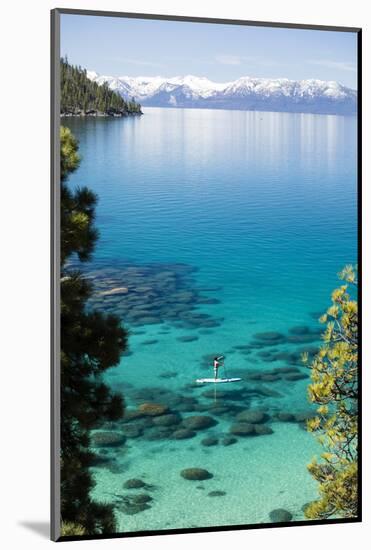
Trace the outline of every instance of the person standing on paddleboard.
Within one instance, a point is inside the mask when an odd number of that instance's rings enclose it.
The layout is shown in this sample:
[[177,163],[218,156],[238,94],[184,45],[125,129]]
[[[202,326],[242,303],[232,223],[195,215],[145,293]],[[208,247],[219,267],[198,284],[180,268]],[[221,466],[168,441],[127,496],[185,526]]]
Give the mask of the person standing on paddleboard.
[[222,365],[221,361],[222,361],[224,357],[222,356],[218,356],[220,357],[215,357],[213,361],[214,375],[214,379],[217,380],[218,376],[218,370]]

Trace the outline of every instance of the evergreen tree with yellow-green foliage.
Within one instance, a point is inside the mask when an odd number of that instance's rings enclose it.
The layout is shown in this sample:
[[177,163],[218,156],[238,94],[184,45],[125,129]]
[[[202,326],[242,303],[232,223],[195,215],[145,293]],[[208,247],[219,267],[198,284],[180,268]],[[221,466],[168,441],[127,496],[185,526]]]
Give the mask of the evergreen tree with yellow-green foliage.
[[358,438],[358,332],[357,275],[356,269],[347,265],[340,274],[340,278],[345,283],[332,292],[332,305],[321,319],[326,325],[323,344],[311,365],[311,382],[309,386],[309,400],[318,406],[316,416],[308,422],[308,429],[315,434],[324,451],[319,462],[315,459],[308,465],[309,472],[319,483],[320,498],[306,506],[305,513],[308,519],[347,518],[356,518],[358,513],[358,452],[357,448]]

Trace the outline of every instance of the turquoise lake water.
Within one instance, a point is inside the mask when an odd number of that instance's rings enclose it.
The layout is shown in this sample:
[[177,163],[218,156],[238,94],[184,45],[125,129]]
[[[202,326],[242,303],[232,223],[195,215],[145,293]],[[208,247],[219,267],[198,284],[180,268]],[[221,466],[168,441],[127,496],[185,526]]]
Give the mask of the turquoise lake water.
[[[100,236],[92,261],[82,267],[97,287],[90,306],[117,313],[130,330],[130,349],[117,368],[111,369],[105,378],[114,390],[123,392],[130,412],[145,402],[167,404],[173,417],[164,422],[148,417],[128,419],[99,429],[127,437],[123,444],[96,446],[102,460],[93,470],[97,482],[94,498],[115,503],[119,528],[122,532],[261,523],[270,523],[270,511],[281,507],[291,513],[294,521],[305,518],[301,506],[317,497],[317,487],[305,467],[320,450],[312,435],[303,430],[303,418],[311,412],[306,398],[307,372],[301,365],[300,354],[306,350],[313,354],[320,343],[318,316],[328,307],[331,291],[338,283],[337,274],[345,264],[357,262],[356,119],[352,117],[281,113],[145,108],[143,116],[124,119],[62,119],[80,141],[81,167],[69,178],[70,185],[86,185],[98,194],[97,220]],[[245,410],[265,412],[266,435],[237,435],[233,444],[225,444]],[[212,376],[211,357],[223,353],[228,375],[243,377],[240,383],[219,386],[195,387],[197,377]],[[213,426],[182,435],[189,416],[211,416]],[[183,468],[202,467],[214,475],[210,480],[190,481],[179,475]],[[141,478],[147,486],[136,490],[123,488],[126,479]],[[138,505],[134,500],[137,494],[148,494],[152,500]],[[297,415],[288,421],[282,413]]]

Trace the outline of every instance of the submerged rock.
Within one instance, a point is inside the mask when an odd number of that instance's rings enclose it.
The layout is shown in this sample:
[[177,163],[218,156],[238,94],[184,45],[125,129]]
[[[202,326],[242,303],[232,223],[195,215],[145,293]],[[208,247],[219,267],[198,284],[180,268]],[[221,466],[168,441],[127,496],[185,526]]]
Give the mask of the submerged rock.
[[214,475],[205,469],[199,468],[186,468],[188,469],[183,469],[180,474],[184,479],[196,481],[211,479]]
[[183,401],[181,402],[179,402],[176,406],[177,411],[180,412],[192,412],[196,410],[196,403]]
[[177,338],[178,341],[183,342],[191,342],[195,341],[199,339],[199,337],[195,335],[184,335],[186,336],[181,336]]
[[269,415],[262,411],[255,410],[245,410],[238,414],[237,415],[236,419],[240,422],[245,422],[253,424],[258,424],[267,422],[270,418]]
[[281,342],[285,340],[285,339],[284,335],[278,332],[271,331],[269,332],[258,333],[254,334],[254,338],[256,339],[264,342],[275,343],[279,341]]
[[274,433],[272,429],[266,425],[258,424],[256,425],[255,426],[255,431],[256,435],[269,435]]
[[172,435],[173,438],[179,440],[192,438],[196,436],[196,432],[189,429],[180,429],[175,431],[174,431]]
[[255,427],[253,424],[249,424],[245,422],[242,423],[234,424],[230,427],[230,433],[234,435],[243,436],[253,436],[255,433]]
[[124,444],[126,439],[124,435],[118,432],[111,432],[106,431],[102,432],[95,432],[91,437],[91,443],[93,447],[111,447],[118,446]]
[[153,423],[157,426],[173,426],[179,424],[181,421],[181,416],[177,414],[173,413],[169,413],[171,414],[166,414],[156,417],[153,419]]
[[143,417],[144,415],[142,411],[138,410],[127,410],[129,411],[125,411],[124,414],[123,422],[130,422],[134,420],[136,420]]
[[271,356],[273,352],[264,350],[263,351],[257,352],[256,355],[263,358],[267,358]]
[[178,376],[178,372],[172,371],[166,371],[160,374],[159,373],[159,377],[165,379],[170,379]]
[[207,429],[217,424],[216,420],[209,416],[205,416],[199,415],[201,416],[191,416],[183,420],[183,425],[187,428],[193,430],[198,430]]
[[290,327],[289,331],[291,334],[302,335],[307,334],[310,332],[310,328],[307,326],[296,326],[291,328]]
[[287,342],[293,344],[300,344],[311,343],[315,342],[319,340],[320,336],[318,333],[308,333],[306,334],[301,335],[295,334],[289,335],[287,338]]
[[277,421],[278,420],[282,422],[295,422],[296,420],[294,414],[285,412],[280,412],[276,414]]
[[150,508],[150,506],[145,502],[141,503],[129,502],[125,502],[120,506],[117,508],[122,512],[127,515],[133,515],[141,512],[145,510]]
[[91,458],[90,462],[90,466],[95,467],[107,467],[112,461],[112,459],[106,456],[95,455]]
[[[187,396],[180,394],[173,394],[167,401],[168,405],[173,409],[176,409],[179,413],[179,411],[184,412],[190,412],[194,410],[194,408],[197,404],[197,399],[191,396]],[[185,389],[189,390],[190,388],[188,385]]]
[[139,406],[139,410],[142,414],[150,416],[159,416],[164,414],[168,412],[169,409],[167,405],[157,403],[144,403]]
[[[150,428],[154,426],[153,421],[153,417],[148,416],[144,416],[133,422],[129,423],[129,425],[137,426],[139,428],[143,430]],[[125,429],[128,424],[124,424]]]
[[216,391],[216,388],[213,389],[204,391],[201,395],[204,397],[216,400],[215,399],[216,395],[218,398],[219,399],[225,399],[227,395],[227,392],[222,390],[220,390]]
[[130,497],[130,502],[134,504],[140,504],[147,503],[153,500],[151,496],[145,493],[141,493],[143,494],[139,494],[131,496]]
[[[272,373],[283,374],[300,373],[300,372],[299,368],[286,366],[287,367],[279,367],[275,368],[271,371]],[[277,357],[281,358],[280,355],[282,354],[278,354]],[[287,359],[287,357],[284,357],[284,359]],[[290,356],[290,354],[286,354],[289,356]]]
[[171,427],[161,426],[162,427],[157,427],[153,428],[150,430],[146,431],[143,437],[147,440],[150,441],[155,441],[170,438],[173,434]]
[[279,398],[284,396],[279,392],[275,390],[273,390],[269,388],[264,387],[260,387],[258,390],[256,387],[256,389],[261,396],[268,397],[274,397]]
[[123,486],[127,489],[135,489],[142,488],[146,486],[146,484],[143,480],[135,478],[134,478],[126,481]]
[[237,438],[231,436],[227,436],[221,441],[222,445],[227,446],[232,445],[238,442]]
[[229,413],[233,413],[234,408],[227,405],[220,405],[216,404],[208,405],[207,403],[204,410],[211,411],[209,412],[216,416],[223,415],[228,415]]
[[113,461],[108,465],[108,469],[111,473],[116,474],[120,474],[124,472],[125,471],[125,467],[115,461]]
[[288,511],[284,509],[274,509],[276,510],[272,510],[269,514],[269,516],[272,522],[276,523],[283,522],[290,522],[293,518],[292,514]]
[[142,428],[136,425],[128,424],[129,425],[125,426],[124,432],[126,437],[129,438],[136,438],[140,437],[143,433],[143,432]]
[[276,374],[263,374],[260,379],[265,382],[272,382],[280,380],[280,376]]
[[146,325],[159,324],[163,322],[160,318],[152,316],[142,316],[144,317],[137,316],[135,320],[131,320],[132,325]]
[[199,321],[197,324],[198,327],[202,327],[213,328],[220,327],[222,323],[212,319],[207,319],[205,320]]
[[302,380],[308,378],[308,374],[302,373],[291,373],[286,375],[285,375],[284,379],[288,381],[297,381]]
[[202,304],[214,305],[220,303],[220,300],[216,299],[217,298],[212,298],[200,297],[199,299],[198,297],[197,303]]
[[201,440],[201,444],[208,447],[210,446],[214,446],[218,444],[218,439],[215,437],[209,437]]

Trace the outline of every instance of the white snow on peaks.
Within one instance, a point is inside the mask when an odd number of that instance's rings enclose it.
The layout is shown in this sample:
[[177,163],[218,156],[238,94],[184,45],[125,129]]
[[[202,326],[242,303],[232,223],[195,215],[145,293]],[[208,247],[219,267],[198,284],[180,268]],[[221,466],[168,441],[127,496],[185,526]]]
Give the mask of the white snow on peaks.
[[221,83],[212,81],[205,77],[200,77],[192,75],[178,76],[167,78],[159,76],[152,77],[140,76],[136,77],[124,76],[117,77],[98,75],[93,71],[87,71],[87,77],[99,84],[107,83],[112,90],[116,91],[127,100],[133,98],[144,105],[162,106],[224,108],[277,110],[303,112],[342,113],[354,113],[356,109],[357,92],[334,81],[325,81],[313,79],[303,80],[291,80],[284,78],[269,79],[244,76],[234,81]]
[[191,75],[182,76],[178,76],[170,78],[166,78],[158,76],[150,77],[140,76],[136,77],[122,76],[118,77],[106,76],[99,76],[95,71],[87,71],[87,75],[89,79],[95,81],[99,84],[106,82],[112,90],[118,91],[125,90],[129,91],[136,99],[149,97],[161,90],[170,92],[176,88],[181,87],[186,87],[197,96],[204,97],[208,97],[216,91],[220,91],[224,90],[228,83],[216,83],[204,77],[199,77]]
[[95,80],[97,79],[99,75],[94,71],[87,71],[87,77],[91,80]]

